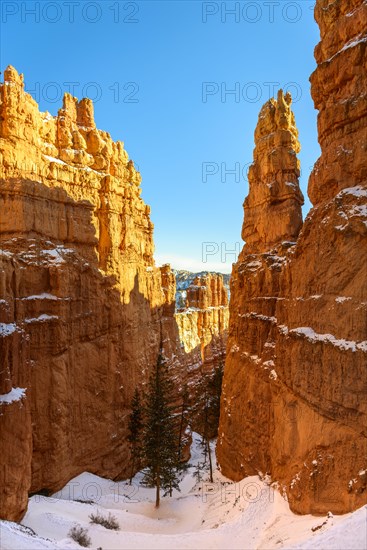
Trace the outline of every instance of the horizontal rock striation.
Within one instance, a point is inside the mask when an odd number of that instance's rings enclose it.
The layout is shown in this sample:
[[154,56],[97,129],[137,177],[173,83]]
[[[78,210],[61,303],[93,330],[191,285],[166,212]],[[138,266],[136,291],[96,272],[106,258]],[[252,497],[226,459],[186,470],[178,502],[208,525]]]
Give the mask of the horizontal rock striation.
[[[347,3],[317,0],[315,12],[321,33],[321,41],[315,51],[318,66],[311,78],[312,94],[319,113],[318,124],[321,153],[309,180],[309,194],[314,206],[307,217],[297,238],[297,224],[288,224],[290,230],[284,231],[284,216],[275,212],[271,230],[258,221],[263,231],[254,231],[251,211],[246,211],[246,206],[258,200],[250,179],[249,197],[245,202],[245,212],[244,235],[247,242],[232,273],[229,335],[217,453],[224,474],[236,480],[253,473],[270,474],[287,497],[293,510],[298,513],[345,513],[367,503],[367,385],[367,263],[367,157],[366,82],[367,4],[359,0]],[[265,176],[259,183],[265,195],[268,182]],[[288,220],[297,218],[294,213],[288,213]],[[255,132],[256,150],[259,133]]]
[[[24,90],[23,78],[9,66],[0,93],[0,235],[2,254],[0,261],[0,321],[3,327],[0,342],[1,364],[0,393],[7,394],[18,387],[26,389],[22,398],[9,404],[0,402],[2,433],[8,434],[1,457],[7,468],[1,470],[1,517],[18,520],[24,512],[29,491],[49,493],[60,488],[72,477],[85,469],[114,478],[126,475],[130,455],[126,441],[129,406],[135,386],[143,384],[150,367],[155,362],[161,338],[162,309],[166,302],[160,271],[153,264],[153,226],[149,218],[149,210],[140,197],[140,178],[121,143],[114,143],[108,133],[96,129],[93,116],[93,104],[88,100],[79,101],[66,93],[63,107],[55,118],[39,112],[37,104]],[[14,440],[23,442],[21,452],[14,453]]]
[[246,242],[248,253],[255,253],[270,249],[282,241],[295,241],[302,225],[302,211],[303,197],[298,184],[298,180],[300,173],[300,165],[297,155],[300,149],[294,115],[291,109],[291,94],[284,95],[280,89],[277,100],[272,99],[265,103],[259,115],[258,123],[255,132],[254,162],[249,169],[248,176],[250,191],[244,203],[245,216],[242,231],[242,237]]
[[[186,382],[189,392],[192,411],[190,422],[193,429],[201,434],[202,426],[201,409],[196,406],[202,398],[202,387],[205,377],[210,377],[217,368],[223,367],[225,359],[228,331],[229,314],[228,303],[228,291],[224,284],[223,276],[215,273],[207,273],[196,276],[186,290],[186,307],[177,311],[175,317],[178,329],[179,338],[187,359],[189,359]],[[213,437],[218,434],[213,433]]]
[[175,316],[179,332],[180,340],[184,347],[187,354],[196,349],[200,349],[201,359],[204,364],[209,362],[209,369],[216,363],[220,363],[224,359],[226,346],[226,333],[228,326],[228,293],[223,282],[223,275],[209,273],[196,277],[186,290],[186,307],[176,312]]
[[156,362],[160,345],[169,361],[172,375],[179,387],[186,375],[185,353],[181,349],[174,315],[175,301],[175,279],[169,267],[156,268],[153,258],[153,225],[150,220],[150,209],[141,198],[140,177],[121,142],[114,142],[108,133],[96,129],[91,101],[77,99],[67,94],[57,116],[39,112],[37,103],[24,90],[23,76],[8,66],[0,92],[0,418],[1,442],[0,471],[0,517],[18,521],[25,512],[29,492],[51,493],[59,489],[71,478],[86,470],[106,477],[121,479],[130,473],[127,422],[132,396],[136,386],[144,388],[151,368]]

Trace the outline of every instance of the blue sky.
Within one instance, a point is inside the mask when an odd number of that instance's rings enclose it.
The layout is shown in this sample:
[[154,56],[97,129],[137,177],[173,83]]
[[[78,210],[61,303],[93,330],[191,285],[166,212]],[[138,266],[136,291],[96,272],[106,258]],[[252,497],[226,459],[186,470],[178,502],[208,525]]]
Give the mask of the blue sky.
[[80,99],[84,94],[95,100],[95,115],[97,126],[110,132],[114,139],[124,141],[126,149],[142,173],[142,197],[151,206],[155,232],[156,257],[158,264],[169,261],[175,267],[195,270],[214,269],[228,272],[236,256],[231,252],[243,246],[240,236],[243,217],[242,203],[247,193],[246,167],[252,160],[253,134],[261,106],[281,87],[291,92],[295,100],[293,105],[302,147],[300,155],[302,169],[301,186],[306,198],[305,214],[310,207],[307,197],[307,182],[311,167],[319,155],[315,112],[310,94],[309,76],[315,67],[313,50],[319,39],[319,30],[313,18],[313,1],[274,0],[235,2],[167,1],[142,1],[134,2],[107,0],[101,2],[77,1],[1,1],[1,71],[10,63],[25,75],[26,88],[38,101],[41,109],[55,114],[61,105],[63,91],[72,91]]

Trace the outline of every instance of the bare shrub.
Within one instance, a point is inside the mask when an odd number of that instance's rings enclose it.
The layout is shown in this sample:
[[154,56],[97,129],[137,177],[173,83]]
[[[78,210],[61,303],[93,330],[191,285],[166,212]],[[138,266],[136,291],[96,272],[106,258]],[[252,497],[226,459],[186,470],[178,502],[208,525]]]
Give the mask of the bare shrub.
[[88,535],[88,530],[79,525],[76,525],[69,530],[68,536],[78,543],[80,546],[85,547],[90,547],[91,545],[91,539]]
[[99,511],[95,514],[93,514],[93,513],[89,515],[90,521],[92,523],[101,525],[107,529],[114,530],[119,530],[120,526],[118,522],[116,517],[109,513],[108,516],[103,516]]

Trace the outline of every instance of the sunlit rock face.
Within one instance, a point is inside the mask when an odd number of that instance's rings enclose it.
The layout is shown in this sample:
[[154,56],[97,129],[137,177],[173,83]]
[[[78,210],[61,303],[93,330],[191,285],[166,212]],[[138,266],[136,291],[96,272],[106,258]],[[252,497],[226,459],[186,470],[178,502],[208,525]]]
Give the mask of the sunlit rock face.
[[[191,412],[190,417],[190,423],[193,430],[202,434],[203,420],[203,408],[197,405],[202,403],[204,388],[208,388],[208,381],[216,369],[223,368],[225,360],[228,331],[229,314],[228,303],[228,290],[224,283],[223,275],[215,273],[207,273],[196,276],[186,290],[186,301],[185,308],[181,308],[175,315],[180,341],[188,361],[186,381],[190,397]],[[215,438],[217,427],[213,428],[211,435]]]
[[[155,361],[161,338],[161,320],[166,298],[162,288],[161,273],[153,264],[153,226],[149,217],[149,210],[140,197],[140,177],[120,142],[114,143],[108,133],[96,129],[93,116],[93,104],[88,100],[78,101],[67,93],[57,117],[39,112],[37,104],[24,90],[23,78],[9,66],[0,93],[0,207],[1,211],[0,320],[3,328],[0,334],[1,368],[0,393],[5,394],[17,388],[27,388],[21,398],[9,404],[2,402],[1,430],[6,436],[0,460],[7,464],[1,484],[1,516],[17,520],[24,512],[29,491],[54,491],[79,472],[86,470],[112,477],[124,476],[128,465],[127,422],[130,401],[135,386],[144,384],[150,367]],[[15,440],[22,448],[14,452]]]
[[302,225],[302,211],[303,197],[299,187],[298,180],[300,173],[300,164],[296,154],[301,150],[294,115],[291,109],[291,94],[284,95],[280,89],[277,99],[270,99],[263,107],[260,112],[255,134],[254,162],[250,167],[248,175],[249,185],[249,194],[244,203],[245,216],[242,231],[242,237],[246,242],[247,253],[257,253],[268,250],[283,241],[295,241]]
[[0,518],[19,520],[25,511],[29,492],[54,492],[74,476],[85,470],[110,478],[124,478],[129,472],[129,448],[127,442],[127,421],[131,399],[136,386],[143,388],[162,344],[177,385],[185,374],[185,358],[180,346],[174,315],[175,279],[168,265],[161,269],[155,267],[153,256],[153,225],[150,220],[150,210],[140,197],[140,177],[121,142],[114,142],[108,133],[96,129],[91,101],[77,99],[67,94],[57,116],[39,112],[37,103],[24,90],[23,76],[8,66],[0,92],[0,425],[1,432],[0,475]]
[[[149,374],[162,347],[176,389],[172,404],[179,412],[182,408],[182,389],[186,383],[194,400],[197,378],[203,367],[214,368],[216,356],[225,352],[225,314],[221,310],[223,288],[219,279],[213,279],[213,290],[192,328],[198,340],[197,345],[189,349],[182,340],[175,314],[176,279],[169,265],[157,268],[154,262],[153,224],[150,219],[150,209],[141,198],[141,178],[120,142],[114,142],[108,133],[95,128],[92,101],[65,94],[63,105],[56,117],[40,112],[37,104],[24,89],[23,77],[13,67],[7,67],[0,90],[0,417],[1,442],[0,467],[0,517],[18,521],[25,512],[29,493],[49,494],[63,487],[67,481],[85,470],[114,480],[130,476],[130,457],[127,439],[131,398],[137,386],[144,393]],[[185,442],[181,457],[188,458],[190,434],[184,425]]]
[[[196,277],[186,290],[186,307],[179,310],[176,314],[176,319],[179,329],[180,339],[184,346],[187,353],[198,347],[202,350],[203,356],[203,361],[209,355],[218,355],[215,361],[219,362],[224,359],[226,346],[226,333],[228,326],[228,293],[223,281],[223,276],[219,274],[209,273]],[[217,350],[209,349],[214,347],[213,337],[218,337],[219,340],[216,345]]]
[[[275,208],[272,229],[266,229],[259,206],[256,219],[247,205],[260,203],[259,198],[269,182],[258,177],[257,195],[250,180],[249,196],[245,202],[245,219],[243,233],[246,243],[232,274],[229,331],[217,454],[223,473],[235,480],[254,473],[270,474],[288,498],[292,509],[299,513],[345,513],[367,503],[366,457],[367,453],[367,386],[367,196],[367,120],[366,83],[367,5],[360,0],[346,3],[317,0],[315,12],[321,33],[321,41],[315,51],[318,66],[311,78],[311,92],[319,112],[318,124],[321,153],[309,180],[309,195],[314,205],[296,237],[301,225],[288,222],[295,219],[293,212],[285,225],[283,210],[278,221]],[[295,184],[294,199],[298,204],[300,196]],[[259,137],[256,130],[255,165]],[[282,157],[288,169],[289,158]],[[264,211],[270,202],[264,199]]]

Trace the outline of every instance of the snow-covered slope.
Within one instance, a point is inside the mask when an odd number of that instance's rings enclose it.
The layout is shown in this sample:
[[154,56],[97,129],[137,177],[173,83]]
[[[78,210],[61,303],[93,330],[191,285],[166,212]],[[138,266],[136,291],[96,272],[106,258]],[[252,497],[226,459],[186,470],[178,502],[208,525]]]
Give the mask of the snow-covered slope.
[[[202,460],[199,436],[194,436],[191,465],[180,484],[181,492],[175,491],[172,498],[164,497],[160,509],[154,509],[154,490],[140,487],[141,473],[135,477],[131,486],[124,482],[118,483],[85,473],[70,481],[64,489],[51,498],[36,495],[30,499],[28,512],[23,520],[24,527],[8,522],[0,522],[0,550],[81,548],[67,536],[71,526],[78,524],[87,528],[92,541],[92,548],[115,549],[238,549],[327,549],[354,550],[367,548],[367,535],[366,530],[367,506],[347,516],[327,517],[297,516],[290,511],[287,503],[277,491],[267,483],[254,476],[237,483],[230,482],[216,470],[214,484],[204,480],[197,482],[193,475],[197,463]],[[110,510],[120,523],[120,531],[108,530],[99,525],[90,524],[89,515],[97,510],[107,515]]]

